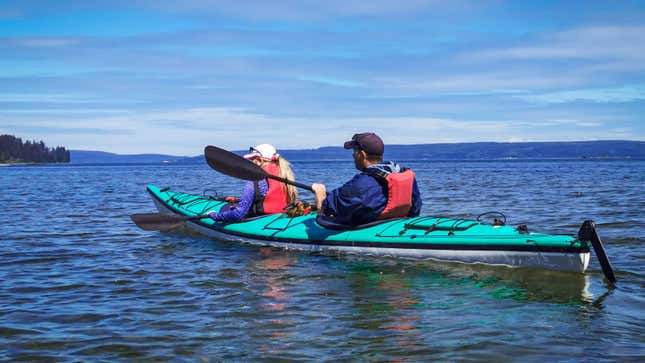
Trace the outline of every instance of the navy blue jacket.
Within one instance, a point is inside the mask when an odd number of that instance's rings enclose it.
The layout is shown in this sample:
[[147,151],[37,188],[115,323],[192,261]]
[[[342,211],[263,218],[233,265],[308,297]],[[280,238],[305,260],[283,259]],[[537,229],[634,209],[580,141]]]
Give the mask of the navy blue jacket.
[[[349,181],[342,186],[329,192],[322,205],[322,212],[327,216],[333,216],[336,223],[353,226],[359,225],[375,221],[384,209],[387,203],[388,190],[386,181],[364,172],[356,175]],[[408,217],[414,217],[420,214],[422,203],[416,179],[413,184],[412,205]]]

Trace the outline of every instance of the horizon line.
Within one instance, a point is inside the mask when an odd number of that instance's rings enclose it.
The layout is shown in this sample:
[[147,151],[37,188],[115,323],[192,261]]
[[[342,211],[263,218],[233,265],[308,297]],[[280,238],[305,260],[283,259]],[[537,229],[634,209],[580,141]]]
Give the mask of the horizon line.
[[[411,146],[434,145],[447,145],[470,144],[516,144],[559,143],[581,143],[604,142],[640,142],[645,143],[645,140],[608,139],[610,140],[599,139],[601,140],[587,140],[565,141],[487,141],[465,142],[457,142],[451,143],[445,142],[441,143],[391,144],[386,144],[386,147],[399,146]],[[186,155],[173,155],[160,152],[127,153],[121,153],[99,150],[67,149],[71,152],[75,151],[88,152],[98,152],[116,155],[127,156],[156,155],[188,158],[201,156],[203,154],[194,155],[190,156]],[[305,149],[301,148],[295,149],[279,149],[282,151],[314,151],[326,148],[343,148],[343,146],[330,146],[321,146],[314,148]],[[244,152],[244,148],[237,150],[228,150],[232,152]]]

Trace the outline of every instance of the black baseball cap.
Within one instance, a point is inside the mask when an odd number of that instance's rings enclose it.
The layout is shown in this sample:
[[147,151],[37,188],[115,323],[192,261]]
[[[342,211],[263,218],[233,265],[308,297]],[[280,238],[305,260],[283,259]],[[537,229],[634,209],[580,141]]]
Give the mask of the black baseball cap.
[[383,155],[384,149],[384,145],[382,140],[379,136],[374,133],[369,133],[364,133],[354,134],[351,140],[344,143],[344,149],[359,149],[364,151],[368,154],[373,155]]

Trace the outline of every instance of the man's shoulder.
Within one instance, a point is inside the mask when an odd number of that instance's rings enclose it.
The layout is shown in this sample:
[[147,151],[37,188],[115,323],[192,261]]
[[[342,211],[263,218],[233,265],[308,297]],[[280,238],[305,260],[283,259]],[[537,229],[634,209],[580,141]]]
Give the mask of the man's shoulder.
[[344,184],[341,188],[342,193],[346,195],[350,195],[361,194],[367,189],[373,188],[378,183],[375,178],[367,174],[363,173],[358,173],[354,177]]
[[360,173],[355,175],[350,181],[350,183],[354,183],[358,185],[362,185],[366,184],[370,185],[374,184],[378,184],[377,177],[368,173],[362,172]]

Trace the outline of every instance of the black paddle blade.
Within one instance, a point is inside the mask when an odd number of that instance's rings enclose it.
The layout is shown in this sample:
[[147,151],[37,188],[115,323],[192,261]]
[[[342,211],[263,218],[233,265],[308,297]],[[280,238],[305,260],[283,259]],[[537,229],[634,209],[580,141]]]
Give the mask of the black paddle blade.
[[133,222],[141,229],[151,231],[162,231],[174,229],[182,225],[189,217],[176,216],[157,213],[144,213],[140,214],[134,214],[130,216]]
[[206,146],[204,153],[208,165],[213,169],[222,173],[239,179],[255,181],[270,178],[288,184],[314,192],[311,186],[300,183],[277,176],[269,174],[259,166],[247,160],[242,157],[231,152],[214,146]]
[[204,153],[207,162],[210,167],[222,173],[236,178],[255,181],[267,178],[267,173],[260,167],[238,155],[223,149],[213,146],[206,146]]

